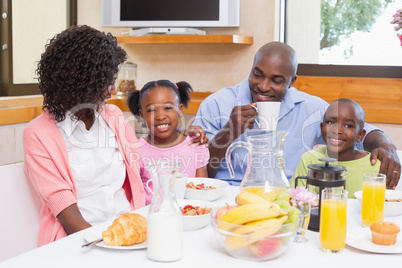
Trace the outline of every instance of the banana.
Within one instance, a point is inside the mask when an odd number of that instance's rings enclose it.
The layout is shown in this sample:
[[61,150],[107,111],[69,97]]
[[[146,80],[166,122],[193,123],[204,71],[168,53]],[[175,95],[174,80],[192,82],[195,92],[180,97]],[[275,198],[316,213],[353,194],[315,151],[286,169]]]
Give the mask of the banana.
[[281,208],[280,211],[280,216],[282,216],[289,215],[288,211],[285,210]]
[[236,197],[235,201],[239,206],[247,204],[256,203],[264,204],[268,205],[270,202],[270,201],[258,195],[248,191],[241,191]]
[[270,218],[274,218],[278,216],[283,214],[282,209],[277,205],[273,203],[269,203],[269,205],[262,204],[257,203],[247,204],[235,208],[229,211],[222,215],[219,220],[225,223],[218,222],[218,228],[226,230],[232,228],[224,223],[236,224],[241,225],[250,222]]
[[245,236],[227,236],[225,240],[224,244],[227,249],[232,251],[237,250],[249,245],[262,239],[262,237],[266,237],[271,235],[279,231],[283,223],[288,219],[288,215],[277,218],[265,219],[251,222],[246,224],[245,227],[239,227],[232,232],[241,235]]
[[271,226],[276,224],[280,225],[283,224],[289,217],[287,212],[286,215],[282,215],[276,218],[272,219],[265,219],[251,222],[244,224],[247,226]]
[[272,218],[259,220],[247,223],[246,223],[244,227],[240,227],[232,231],[233,233],[240,234],[247,234],[259,236],[268,236],[278,231],[283,223],[289,218],[286,214],[285,216],[281,216],[278,218]]
[[224,245],[226,249],[230,251],[234,251],[242,248],[249,245],[262,239],[263,238],[258,238],[246,236],[239,237],[233,236],[227,236],[224,242]]

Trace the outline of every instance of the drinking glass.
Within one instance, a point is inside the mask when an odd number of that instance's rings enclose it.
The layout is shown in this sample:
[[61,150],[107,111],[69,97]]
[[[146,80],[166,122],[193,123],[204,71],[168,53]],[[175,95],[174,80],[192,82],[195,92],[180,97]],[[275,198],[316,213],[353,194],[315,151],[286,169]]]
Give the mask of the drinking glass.
[[347,214],[347,201],[348,193],[346,190],[333,188],[327,188],[322,191],[321,198],[320,227],[319,229],[321,246],[323,251],[329,253],[337,253],[341,252],[345,245],[346,236]]
[[371,226],[372,224],[383,220],[384,216],[385,191],[386,181],[386,175],[379,173],[367,173],[363,175],[363,184],[362,199],[361,216],[362,222],[364,226]]
[[303,243],[308,242],[308,240],[305,235],[306,232],[309,225],[311,209],[311,205],[310,203],[306,203],[300,204],[296,200],[296,204],[295,207],[300,210],[300,214],[299,225],[294,241],[295,242],[299,243]]

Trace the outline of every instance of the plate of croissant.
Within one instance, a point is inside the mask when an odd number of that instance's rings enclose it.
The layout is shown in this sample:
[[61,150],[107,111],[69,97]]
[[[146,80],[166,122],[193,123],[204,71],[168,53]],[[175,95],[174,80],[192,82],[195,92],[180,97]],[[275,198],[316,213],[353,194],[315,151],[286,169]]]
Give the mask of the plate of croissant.
[[114,220],[112,224],[106,223],[95,226],[91,228],[85,233],[84,238],[87,242],[90,242],[100,238],[104,240],[96,244],[96,246],[107,248],[122,250],[127,250],[142,249],[147,247],[147,222],[146,218],[139,214],[135,213],[125,213],[120,215]]

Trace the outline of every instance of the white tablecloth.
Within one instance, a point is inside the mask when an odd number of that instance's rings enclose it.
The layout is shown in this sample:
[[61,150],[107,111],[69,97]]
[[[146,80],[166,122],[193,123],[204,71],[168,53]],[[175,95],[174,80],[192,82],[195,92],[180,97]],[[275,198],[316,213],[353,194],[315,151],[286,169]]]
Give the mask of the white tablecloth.
[[[261,262],[248,261],[235,258],[228,255],[218,243],[215,237],[211,225],[199,230],[184,232],[184,256],[180,261],[169,263],[159,263],[148,260],[146,256],[146,249],[134,250],[117,250],[101,248],[97,246],[82,249],[81,245],[85,243],[84,236],[88,230],[84,230],[52,243],[7,260],[0,263],[0,267],[68,267],[72,268],[81,267],[185,267],[193,268],[198,267],[240,267],[245,268],[250,266],[255,267],[317,267],[321,266],[326,267],[402,267],[402,254],[385,254],[371,253],[346,246],[340,254],[330,254],[322,252],[320,248],[319,233],[308,231],[306,235],[310,241],[306,243],[292,243],[289,248],[284,254],[273,260]],[[348,236],[361,229],[359,205],[356,200],[348,199]],[[230,186],[222,198],[216,201],[220,206],[226,203],[234,204],[234,199],[238,191],[237,187]],[[387,218],[402,227],[402,216]],[[147,214],[147,207],[138,211],[141,215]],[[402,241],[402,236],[400,232],[398,241]]]

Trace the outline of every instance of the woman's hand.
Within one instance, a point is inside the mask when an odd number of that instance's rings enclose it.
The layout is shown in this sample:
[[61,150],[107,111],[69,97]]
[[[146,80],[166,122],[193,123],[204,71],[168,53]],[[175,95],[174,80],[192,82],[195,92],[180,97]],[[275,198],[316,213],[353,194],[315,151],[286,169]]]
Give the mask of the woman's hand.
[[181,129],[180,132],[185,135],[192,137],[191,141],[189,142],[192,144],[205,144],[207,147],[209,144],[209,140],[204,131],[200,126],[190,126],[189,128],[185,129]]

